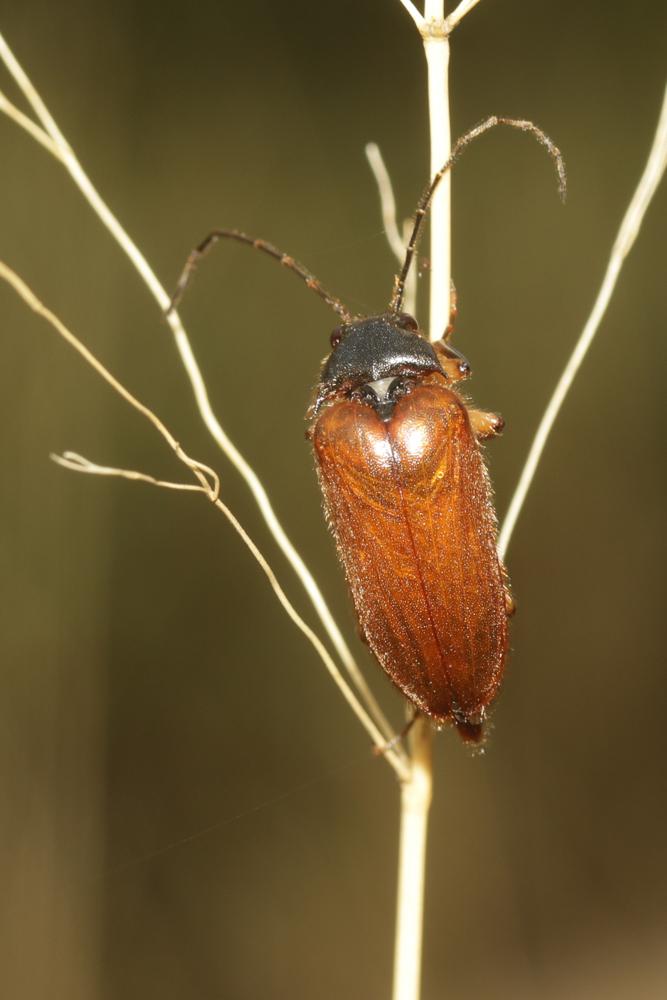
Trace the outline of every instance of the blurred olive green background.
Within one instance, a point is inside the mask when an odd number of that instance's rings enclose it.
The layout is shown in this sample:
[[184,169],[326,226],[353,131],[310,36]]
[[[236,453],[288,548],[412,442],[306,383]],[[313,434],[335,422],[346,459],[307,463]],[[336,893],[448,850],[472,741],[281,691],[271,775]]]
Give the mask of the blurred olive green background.
[[[398,790],[311,650],[283,614],[262,576],[224,520],[197,497],[66,473],[48,461],[49,452],[74,449],[95,460],[177,479],[182,472],[155,434],[3,286],[1,393],[3,480],[1,499],[2,662],[0,700],[0,993],[5,997],[125,1000],[387,997],[390,985]],[[560,418],[508,555],[518,605],[511,660],[485,756],[472,756],[450,731],[439,735],[427,886],[424,998],[653,998],[667,995],[667,854],[664,534],[665,186],[655,199],[598,337]],[[357,312],[382,310],[394,272],[363,147],[371,139],[382,145],[403,215],[409,215],[428,176],[425,74],[420,41],[398,0],[330,4],[66,2],[27,1],[5,7],[0,26],[97,185],[170,288],[192,245],[214,225],[244,228],[295,254]],[[507,417],[507,434],[488,449],[500,513],[504,512],[544,404],[592,305],[620,219],[644,165],[664,89],[667,15],[662,1],[561,3],[483,0],[452,39],[452,110],[455,135],[491,113],[533,118],[566,154],[571,189],[562,209],[548,157],[529,138],[498,130],[469,149],[453,177],[453,250],[460,309],[456,343],[473,361],[472,397]],[[223,426],[265,480],[286,528],[305,555],[393,720],[402,720],[401,701],[356,639],[345,587],[322,516],[302,419],[334,316],[267,258],[233,245],[220,247],[202,269],[182,311]],[[221,471],[225,498],[272,558],[297,606],[314,622],[309,605],[272,544],[245,487],[206,437],[168,332],[148,292],[60,167],[10,121],[1,119],[0,253],[134,391],[159,412],[188,451]],[[4,69],[0,87],[19,100]]]

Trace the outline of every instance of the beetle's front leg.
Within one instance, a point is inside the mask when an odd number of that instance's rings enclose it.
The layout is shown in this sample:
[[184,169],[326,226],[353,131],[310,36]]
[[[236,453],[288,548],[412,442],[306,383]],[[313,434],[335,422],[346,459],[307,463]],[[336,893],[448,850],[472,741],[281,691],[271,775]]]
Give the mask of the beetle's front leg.
[[503,431],[505,424],[504,418],[500,415],[485,411],[469,408],[468,413],[472,429],[478,439],[482,440],[497,436]]
[[458,313],[457,296],[457,292],[453,280],[450,279],[450,313],[448,325],[443,334],[442,339],[446,344],[450,340],[454,330],[456,318]]
[[469,377],[471,373],[471,368],[470,364],[463,354],[448,344],[444,338],[433,344],[434,349],[443,370],[448,379],[454,382],[460,381]]

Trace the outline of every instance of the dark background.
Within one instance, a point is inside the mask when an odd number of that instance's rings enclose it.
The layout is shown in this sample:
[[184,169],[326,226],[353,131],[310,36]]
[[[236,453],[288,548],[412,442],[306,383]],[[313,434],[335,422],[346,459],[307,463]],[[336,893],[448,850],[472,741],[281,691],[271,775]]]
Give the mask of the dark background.
[[[3,286],[0,412],[2,422],[0,780],[0,992],[7,997],[130,1000],[387,997],[391,973],[398,797],[391,770],[371,756],[366,737],[226,522],[200,499],[117,481],[73,476],[49,463],[49,452],[72,448],[95,460],[177,478],[182,473],[159,439]],[[507,560],[518,602],[511,661],[485,756],[473,756],[449,731],[438,736],[426,903],[424,997],[654,998],[667,993],[664,568],[665,186],[656,197],[598,336],[556,426]],[[402,215],[409,215],[428,175],[424,61],[419,38],[398,0],[330,4],[66,2],[25,1],[2,14],[2,29],[100,190],[170,287],[192,245],[213,225],[235,226],[272,240],[303,261],[356,311],[380,311],[388,300],[394,263],[385,242],[363,144],[379,141],[392,174]],[[663,96],[667,18],[664,3],[483,1],[457,30],[452,43],[452,110],[454,135],[491,113],[534,118],[566,153],[570,185],[567,207],[559,206],[549,158],[528,138],[498,131],[470,148],[454,175],[453,250],[460,309],[456,343],[472,360],[474,401],[504,413],[509,429],[488,451],[500,514],[504,513],[542,409],[593,303],[619,223],[645,162]],[[241,247],[225,246],[203,268],[182,311],[221,422],[269,487],[279,515],[319,580],[387,710],[400,723],[401,702],[357,641],[345,587],[323,520],[302,418],[334,317],[279,267]],[[220,469],[225,498],[270,556],[299,608],[314,622],[308,602],[275,549],[243,483],[206,437],[168,332],[144,286],[58,164],[7,119],[1,118],[0,256],[165,420],[190,452]],[[19,100],[4,69],[1,88]]]

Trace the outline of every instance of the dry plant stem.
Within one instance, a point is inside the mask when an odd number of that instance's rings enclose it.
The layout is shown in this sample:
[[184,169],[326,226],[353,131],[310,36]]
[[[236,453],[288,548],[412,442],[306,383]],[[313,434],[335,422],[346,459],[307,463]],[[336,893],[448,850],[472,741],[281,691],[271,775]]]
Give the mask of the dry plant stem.
[[0,111],[4,113],[39,143],[58,160],[62,161],[61,151],[56,144],[43,129],[38,126],[29,118],[7,99],[5,95],[0,92]]
[[446,21],[447,28],[450,33],[470,11],[474,7],[481,1],[479,0],[462,0],[462,1],[451,14],[447,16]]
[[561,407],[598,329],[609,303],[624,261],[635,241],[647,209],[667,166],[667,91],[666,87],[659,121],[646,166],[624,217],[612,250],[606,272],[591,313],[551,397],[538,428],[499,535],[498,548],[501,559],[505,558],[512,534],[533,480],[548,438]]
[[[405,249],[412,227],[411,220],[405,222],[403,234],[399,231],[396,212],[396,204],[391,180],[379,147],[374,143],[368,143],[365,148],[366,155],[378,187],[383,225],[389,246],[401,267],[405,257]],[[417,298],[417,266],[410,269],[405,283],[404,310],[416,318]]]
[[[421,29],[427,65],[430,136],[430,175],[432,179],[449,158],[451,151],[451,136],[448,83],[448,75],[450,52],[449,29],[445,20],[443,0],[425,0],[425,22]],[[433,198],[430,211],[430,256],[431,268],[429,322],[429,336],[433,343],[441,338],[449,322],[451,278],[451,171],[442,178]]]
[[[258,476],[228,437],[212,410],[204,380],[178,313],[172,310],[167,318],[184,367],[190,381],[200,414],[210,434],[246,482],[277,544],[298,576],[343,664],[387,742],[393,738],[393,731],[361,673],[343,637],[313,576],[284,530],[273,509],[266,491]],[[25,128],[63,163],[73,180],[98,216],[129,258],[164,313],[170,305],[170,298],[144,256],[95,189],[73,151],[26,74],[11,51],[4,38],[0,34],[0,57],[30,104],[56,149],[52,149],[24,122],[18,122]],[[398,747],[397,754],[407,766],[403,749]],[[0,110],[10,111],[0,105]]]
[[[47,321],[116,392],[154,426],[173,450],[180,461],[191,471],[197,482],[196,488],[223,513],[261,567],[284,610],[313,646],[347,702],[377,747],[385,748],[386,740],[351,688],[344,679],[326,648],[319,638],[298,614],[285,594],[268,562],[228,507],[219,499],[219,479],[214,470],[188,456],[159,417],[128,390],[62,322],[59,318],[46,307],[23,280],[0,260],[0,277],[9,283],[28,306]],[[117,475],[172,489],[189,489],[188,484],[165,483],[147,475],[129,470],[119,470],[97,465],[74,453],[69,452],[55,460],[60,464],[75,471],[108,475]],[[385,756],[402,781],[409,774],[400,755],[393,748],[385,751]]]
[[432,790],[432,726],[428,720],[422,717],[415,722],[410,734],[411,776],[401,787],[401,814],[398,877],[398,900],[395,941],[393,1000],[417,1000],[420,994],[424,885],[428,821]]
[[[423,16],[411,0],[399,0],[410,15],[418,29],[421,32],[429,18],[437,17],[442,20],[444,3],[437,0],[432,6],[426,1],[426,10]],[[444,19],[445,26],[449,34],[455,28],[466,15],[481,0],[462,0],[453,12]],[[435,15],[431,8],[435,8]]]
[[409,0],[399,0],[413,20],[418,29],[420,31],[424,23],[424,18],[414,4]]
[[51,461],[71,471],[103,476],[121,477],[132,481],[143,482],[160,487],[177,491],[202,492],[202,486],[195,484],[160,480],[148,474],[138,471],[100,465],[89,460],[77,453],[69,450],[60,455],[54,453],[50,454]]
[[[424,886],[427,835],[432,783],[432,725],[420,718],[413,728],[411,743],[412,766],[409,780],[402,787],[393,1000],[419,1000],[420,992]],[[426,0],[423,18],[409,0],[400,0],[413,18],[422,37],[427,62],[429,111],[431,178],[450,157],[451,143],[448,79],[449,57],[449,33],[478,0],[464,0],[450,16],[449,23],[444,19],[444,0]],[[451,275],[451,180],[448,172],[436,192],[431,206],[430,285],[429,337],[434,342],[441,338],[449,322]]]
[[[451,156],[451,134],[449,104],[448,75],[450,54],[449,35],[479,0],[463,0],[447,18],[444,13],[444,0],[426,0],[423,17],[409,0],[401,0],[421,34],[427,63],[429,116],[431,144],[430,155],[431,178]],[[451,272],[451,177],[449,172],[443,178],[435,193],[431,207],[430,248],[431,277],[430,288],[430,316],[429,337],[434,342],[441,338],[449,322],[450,308]]]

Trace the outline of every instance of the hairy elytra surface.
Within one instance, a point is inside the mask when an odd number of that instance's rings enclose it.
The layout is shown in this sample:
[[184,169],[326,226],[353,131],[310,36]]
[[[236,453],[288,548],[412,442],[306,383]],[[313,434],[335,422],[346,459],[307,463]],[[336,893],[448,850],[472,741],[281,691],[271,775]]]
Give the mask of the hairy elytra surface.
[[500,685],[508,649],[507,594],[503,571],[496,550],[496,522],[487,473],[466,406],[443,372],[425,372],[397,398],[388,416],[352,392],[324,406],[312,425],[312,438],[326,513],[352,593],[363,636],[387,674],[414,706],[439,724],[454,723],[463,739],[480,740],[485,713]]

